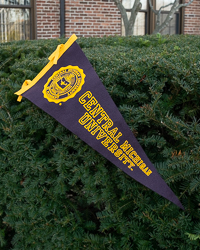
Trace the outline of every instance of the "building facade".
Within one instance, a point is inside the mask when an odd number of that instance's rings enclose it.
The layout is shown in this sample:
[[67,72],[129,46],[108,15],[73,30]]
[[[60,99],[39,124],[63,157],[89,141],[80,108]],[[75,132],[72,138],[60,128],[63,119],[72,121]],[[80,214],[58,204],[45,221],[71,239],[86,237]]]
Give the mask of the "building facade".
[[[88,0],[90,1],[82,0],[67,0],[63,1],[55,0],[57,1],[51,0],[49,1],[45,0],[41,0],[36,2],[37,16],[37,23],[40,25],[37,29],[37,37],[38,39],[47,37],[52,38],[61,36],[65,35],[67,37],[74,33],[78,36],[83,36],[88,37],[93,36],[97,36],[101,37],[107,35],[121,34],[121,20],[119,12],[116,6],[112,0]],[[60,5],[62,11],[63,7],[66,10],[60,13]],[[62,27],[64,27],[64,32],[60,32]],[[51,23],[52,27],[49,26]],[[64,17],[63,19],[62,14]]]
[[[124,35],[123,21],[122,21],[120,13],[113,0],[0,0],[0,42],[5,42],[13,40],[36,39],[46,39],[57,38],[61,36],[69,37],[70,35],[74,33],[78,36],[91,37],[100,37],[112,35]],[[193,34],[200,35],[200,0],[194,0],[192,4],[185,8],[182,8],[176,12],[169,26],[163,32],[163,34]],[[142,4],[142,8],[137,17],[134,29],[134,35],[140,35],[151,34],[155,27],[156,16],[153,13],[150,8],[147,0],[141,0]],[[173,1],[171,0],[151,0],[155,9],[159,9],[160,6],[167,5]],[[131,7],[133,4],[134,0],[122,0],[129,16]],[[162,13],[163,20],[171,7],[166,7]],[[182,0],[182,2],[186,1],[190,0]]]

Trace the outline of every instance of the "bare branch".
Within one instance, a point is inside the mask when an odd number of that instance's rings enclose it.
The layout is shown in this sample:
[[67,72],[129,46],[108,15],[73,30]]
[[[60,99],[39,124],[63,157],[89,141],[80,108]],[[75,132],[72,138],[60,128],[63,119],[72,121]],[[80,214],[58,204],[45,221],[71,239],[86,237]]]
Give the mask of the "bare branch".
[[125,34],[126,36],[131,35],[133,35],[133,28],[135,23],[136,17],[142,6],[140,0],[135,0],[134,3],[133,7],[131,9],[131,15],[129,21],[127,15],[126,10],[123,5],[121,0],[113,0],[118,8],[121,14],[124,24],[125,30]]
[[[151,0],[149,0],[149,4],[152,11],[156,14],[159,12],[161,12],[162,9],[169,7],[169,6],[174,4],[175,3],[170,3],[164,6],[161,6],[159,10],[154,10]],[[192,1],[193,1],[194,0],[192,0]]]
[[[157,17],[156,25],[155,29],[153,33],[157,33],[163,31],[169,24],[169,23],[173,18],[174,13],[179,9],[182,7],[185,7],[191,4],[194,0],[190,0],[188,3],[182,4],[179,3],[179,0],[174,0],[174,2],[172,3],[170,3],[164,6],[161,6],[159,10],[154,10],[151,0],[149,0],[149,5],[151,9],[155,14]],[[162,24],[160,24],[160,17],[162,9],[168,7],[171,6],[171,8],[167,16]]]
[[123,5],[122,4],[121,0],[114,0],[114,1],[120,12],[124,23],[124,26],[127,27],[129,22],[128,19],[126,11]]
[[142,4],[141,4],[140,0],[135,0],[134,4],[131,10],[131,15],[129,20],[129,24],[128,33],[129,34],[133,33],[133,27],[135,23],[136,18],[138,13],[141,9],[142,8]]
[[149,5],[152,11],[156,14],[158,13],[156,12],[158,11],[154,10],[151,0],[149,0]]
[[194,0],[191,0],[187,3],[178,5],[181,6],[178,8],[185,7],[186,7],[190,5]]
[[173,5],[173,3],[170,3],[164,6],[161,6],[160,9],[170,7],[168,6]]

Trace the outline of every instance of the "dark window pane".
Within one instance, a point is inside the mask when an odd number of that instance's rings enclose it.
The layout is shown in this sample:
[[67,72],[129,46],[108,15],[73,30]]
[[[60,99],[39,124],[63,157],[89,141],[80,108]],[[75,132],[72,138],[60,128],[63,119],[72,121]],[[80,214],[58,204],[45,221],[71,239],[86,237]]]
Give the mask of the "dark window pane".
[[14,40],[23,40],[30,39],[30,10],[28,9],[18,9],[2,8],[0,11],[0,41],[2,42],[6,42]]

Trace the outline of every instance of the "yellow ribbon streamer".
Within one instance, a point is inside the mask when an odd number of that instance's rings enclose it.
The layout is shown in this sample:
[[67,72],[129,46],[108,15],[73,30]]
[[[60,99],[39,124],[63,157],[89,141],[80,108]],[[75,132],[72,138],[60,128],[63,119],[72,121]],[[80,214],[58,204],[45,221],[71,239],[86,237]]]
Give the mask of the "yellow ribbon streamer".
[[[31,80],[25,80],[21,88],[22,91],[24,92],[28,90],[29,88],[30,83],[31,85]],[[21,93],[18,97],[17,101],[20,102],[21,102],[22,98],[22,97]]]
[[66,50],[76,41],[77,37],[74,33],[68,40],[65,44],[61,44],[57,46],[57,48],[48,58],[50,61],[39,73],[32,81],[30,80],[26,80],[19,91],[15,92],[15,94],[19,96],[17,100],[17,101],[21,102],[22,98],[22,94],[35,85],[45,74],[55,63],[56,65],[58,60]]
[[57,64],[57,62],[60,57],[61,51],[62,53],[62,49],[64,45],[65,44],[61,44],[59,45],[58,45],[56,50],[52,53],[48,59],[54,63],[52,64]]

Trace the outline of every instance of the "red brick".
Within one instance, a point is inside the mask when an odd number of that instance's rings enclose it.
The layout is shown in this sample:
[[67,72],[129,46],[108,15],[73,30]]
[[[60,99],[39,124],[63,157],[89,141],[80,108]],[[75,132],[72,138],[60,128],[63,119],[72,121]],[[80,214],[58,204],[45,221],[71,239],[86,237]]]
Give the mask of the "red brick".
[[[121,20],[120,16],[119,11],[112,0],[99,0],[93,1],[73,0],[73,2],[70,0],[65,0],[65,32],[68,36],[75,32],[77,36],[99,36],[121,34]],[[58,0],[49,0],[36,0],[37,12],[37,27],[38,25],[37,34],[37,38],[41,39],[49,37],[55,38],[57,33],[57,37],[59,37],[60,31],[60,7],[59,9],[60,1]],[[103,25],[107,29],[102,29]]]
[[[185,12],[184,29],[184,33],[187,34],[193,34],[200,35],[200,29],[199,31],[200,23],[200,14],[199,16],[200,10],[200,1],[198,0],[194,0],[190,5],[185,8]],[[189,0],[185,1],[188,2],[188,1]]]
[[[94,36],[117,35],[115,34],[121,35],[121,16],[119,11],[115,5],[113,0],[65,0],[65,32],[67,37],[74,33],[78,36]],[[60,37],[60,0],[36,0],[37,16],[37,39]],[[200,0],[195,0],[192,4],[185,8],[185,12],[184,31],[185,34],[200,34]]]

